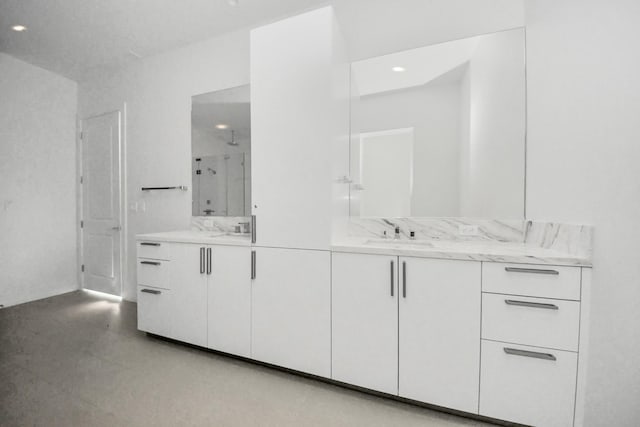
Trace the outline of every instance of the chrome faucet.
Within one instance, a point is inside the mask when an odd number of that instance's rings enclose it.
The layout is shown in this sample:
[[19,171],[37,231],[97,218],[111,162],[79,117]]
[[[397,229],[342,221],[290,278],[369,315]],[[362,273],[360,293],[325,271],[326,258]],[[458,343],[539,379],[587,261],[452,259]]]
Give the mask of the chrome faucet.
[[239,224],[241,232],[241,233],[245,234],[250,233],[250,222],[246,221],[248,222],[240,222]]
[[395,226],[394,238],[396,239],[400,239],[401,235],[400,234],[400,228],[399,226]]

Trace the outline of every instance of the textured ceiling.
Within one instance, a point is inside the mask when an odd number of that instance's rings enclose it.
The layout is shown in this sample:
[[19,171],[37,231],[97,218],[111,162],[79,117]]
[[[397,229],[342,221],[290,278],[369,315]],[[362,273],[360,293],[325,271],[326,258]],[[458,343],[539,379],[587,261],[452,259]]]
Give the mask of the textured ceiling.
[[[96,67],[124,65],[137,59],[136,55],[144,57],[236,30],[252,27],[326,4],[327,0],[239,0],[237,7],[230,6],[227,0],[0,0],[0,51],[76,80],[81,79],[86,72]],[[18,24],[26,25],[28,30],[21,33],[11,31],[11,26]]]

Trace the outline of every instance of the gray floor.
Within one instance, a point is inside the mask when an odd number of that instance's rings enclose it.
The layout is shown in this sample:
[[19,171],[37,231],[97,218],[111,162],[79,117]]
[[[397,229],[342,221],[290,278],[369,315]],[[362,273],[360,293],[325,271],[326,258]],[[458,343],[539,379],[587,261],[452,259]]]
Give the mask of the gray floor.
[[485,424],[381,398],[193,348],[149,337],[136,330],[136,304],[112,301],[79,291],[0,310],[0,426],[246,426],[480,426]]

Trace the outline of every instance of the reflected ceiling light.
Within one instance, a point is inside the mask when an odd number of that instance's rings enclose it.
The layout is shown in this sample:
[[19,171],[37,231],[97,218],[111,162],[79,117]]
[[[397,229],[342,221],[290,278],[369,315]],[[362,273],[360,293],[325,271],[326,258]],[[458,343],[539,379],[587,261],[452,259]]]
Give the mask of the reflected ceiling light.
[[223,130],[228,128],[228,125],[226,124],[218,124],[215,126],[218,130],[219,129]]
[[27,27],[23,25],[14,25],[13,27],[12,25],[12,30],[16,31],[17,32],[22,32],[27,30]]
[[403,67],[399,66],[394,66],[393,68],[392,66],[392,71],[397,72],[403,72],[407,70]]

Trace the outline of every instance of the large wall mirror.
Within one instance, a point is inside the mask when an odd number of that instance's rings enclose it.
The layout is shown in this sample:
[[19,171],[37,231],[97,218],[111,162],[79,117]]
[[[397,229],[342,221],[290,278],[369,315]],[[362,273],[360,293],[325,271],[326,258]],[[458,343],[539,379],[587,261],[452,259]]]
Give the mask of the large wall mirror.
[[350,192],[350,210],[352,216],[375,217],[441,217],[524,218],[525,194],[525,50],[524,29],[514,29],[405,51],[352,63],[352,134],[350,148],[350,173],[352,181]]
[[246,85],[224,90],[198,95],[192,97],[191,125],[192,153],[192,216],[250,216],[250,181],[251,134],[250,117],[250,86]]

